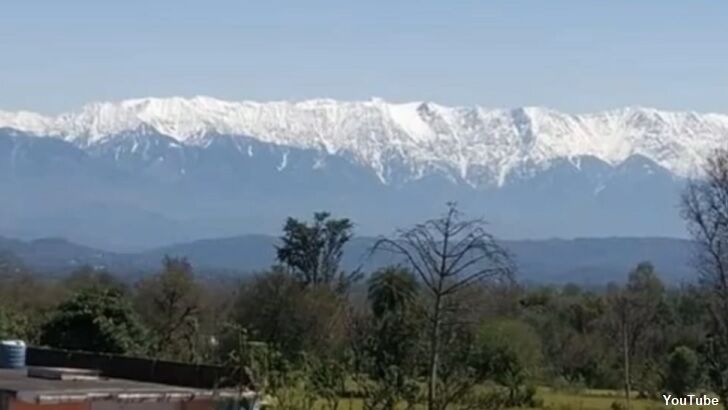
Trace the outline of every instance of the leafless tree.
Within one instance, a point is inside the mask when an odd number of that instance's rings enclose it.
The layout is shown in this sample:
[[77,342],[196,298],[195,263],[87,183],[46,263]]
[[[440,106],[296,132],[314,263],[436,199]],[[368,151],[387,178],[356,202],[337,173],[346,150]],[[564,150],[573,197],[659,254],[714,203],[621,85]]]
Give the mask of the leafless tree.
[[191,265],[186,258],[177,258],[165,257],[163,261],[163,270],[157,274],[143,279],[137,284],[136,303],[138,311],[147,313],[147,325],[154,330],[157,336],[150,348],[150,353],[167,359],[186,360],[195,361],[199,353],[195,348],[198,340],[201,336],[199,330],[199,318],[202,310],[201,306],[202,288],[195,278]]
[[682,197],[682,215],[697,245],[695,262],[700,281],[709,296],[706,301],[711,323],[711,332],[708,342],[709,353],[706,357],[710,368],[708,372],[713,388],[719,396],[725,408],[728,408],[728,149],[716,150],[708,159],[704,168],[704,174],[701,178],[690,181]]
[[438,397],[438,386],[442,381],[439,376],[440,360],[444,337],[442,331],[454,315],[447,315],[448,306],[457,305],[450,302],[456,299],[457,295],[472,285],[485,281],[512,280],[515,268],[509,253],[496,242],[494,238],[486,229],[486,222],[481,219],[465,219],[454,203],[448,203],[446,213],[442,216],[417,225],[410,229],[398,231],[394,238],[380,238],[373,248],[373,252],[388,252],[402,258],[419,277],[430,297],[428,316],[430,327],[428,338],[428,375],[427,400],[428,410],[443,410],[451,403]]
[[616,337],[615,344],[622,357],[623,385],[627,407],[631,409],[630,394],[633,388],[632,383],[632,377],[639,348],[646,343],[650,330],[656,326],[656,322],[664,292],[664,288],[650,263],[642,262],[629,275],[628,283],[624,289],[614,288],[609,290],[608,301],[610,327]]

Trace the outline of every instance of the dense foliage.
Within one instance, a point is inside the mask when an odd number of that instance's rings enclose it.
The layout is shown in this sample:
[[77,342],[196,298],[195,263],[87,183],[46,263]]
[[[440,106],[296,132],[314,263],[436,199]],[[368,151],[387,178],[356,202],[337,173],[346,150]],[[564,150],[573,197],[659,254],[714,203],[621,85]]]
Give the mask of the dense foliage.
[[714,327],[722,318],[707,306],[721,307],[715,289],[702,283],[665,285],[651,263],[640,263],[621,280],[604,287],[525,285],[513,280],[516,266],[479,220],[464,219],[451,204],[444,216],[382,240],[377,247],[404,256],[400,263],[369,274],[365,280],[356,280],[359,272],[344,272],[339,265],[344,246],[354,233],[351,222],[319,212],[311,223],[290,219],[286,222],[276,267],[245,277],[209,277],[198,271],[185,258],[165,258],[159,271],[134,282],[88,266],[62,278],[37,276],[14,263],[0,264],[0,338],[22,338],[31,343],[58,348],[139,355],[162,359],[243,366],[253,373],[256,384],[283,409],[310,409],[313,403],[334,410],[342,396],[360,396],[365,409],[391,410],[404,408],[467,409],[537,406],[536,385],[558,389],[620,389],[632,396],[655,397],[664,392],[718,391],[726,350]]
[[126,354],[141,352],[145,339],[145,335],[136,315],[131,306],[121,293],[113,289],[95,288],[87,288],[75,294],[68,300],[60,304],[47,322],[41,327],[39,340],[41,344],[72,350],[95,351]]

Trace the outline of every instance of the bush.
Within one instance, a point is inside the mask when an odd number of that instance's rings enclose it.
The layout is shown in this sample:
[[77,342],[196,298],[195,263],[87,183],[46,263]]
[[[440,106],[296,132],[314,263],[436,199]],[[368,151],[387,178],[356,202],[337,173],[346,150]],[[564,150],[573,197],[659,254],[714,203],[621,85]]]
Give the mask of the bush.
[[0,306],[0,339],[26,339],[28,334],[28,326],[27,319],[23,316],[15,312],[1,308]]
[[543,400],[536,397],[537,390],[534,385],[528,385],[524,387],[517,389],[515,394],[512,398],[509,403],[509,407],[519,407],[538,408],[543,406]]
[[49,321],[42,326],[40,338],[41,344],[56,348],[97,352],[127,354],[140,353],[143,349],[145,338],[145,331],[124,295],[115,289],[107,289],[94,288],[81,291],[59,306]]
[[610,406],[610,409],[613,410],[628,410],[627,405],[624,403],[620,401],[613,401]]
[[699,377],[699,360],[695,351],[685,346],[679,346],[669,355],[666,375],[664,381],[664,388],[678,396],[682,396],[688,393],[697,386]]

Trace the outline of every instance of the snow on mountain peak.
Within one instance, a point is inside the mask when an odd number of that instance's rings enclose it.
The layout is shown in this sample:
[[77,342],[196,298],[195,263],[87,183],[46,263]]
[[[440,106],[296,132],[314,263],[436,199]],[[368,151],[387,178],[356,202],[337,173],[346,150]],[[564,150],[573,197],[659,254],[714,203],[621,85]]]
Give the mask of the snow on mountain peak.
[[485,176],[501,185],[511,171],[523,166],[546,167],[554,160],[593,156],[611,164],[618,164],[633,155],[643,155],[680,176],[690,175],[712,149],[722,146],[728,135],[728,115],[662,111],[650,108],[634,107],[589,114],[572,115],[540,107],[525,107],[508,110],[477,107],[447,107],[430,102],[390,103],[378,98],[359,102],[319,99],[296,102],[280,101],[262,103],[249,101],[232,102],[200,96],[191,98],[146,98],[88,104],[76,112],[50,117],[28,112],[0,112],[0,126],[40,135],[61,137],[82,147],[104,143],[109,137],[147,127],[187,145],[204,145],[219,135],[247,136],[276,145],[324,150],[329,153],[345,153],[371,167],[384,178],[390,163],[396,160],[418,176],[430,169],[448,170],[465,180]]

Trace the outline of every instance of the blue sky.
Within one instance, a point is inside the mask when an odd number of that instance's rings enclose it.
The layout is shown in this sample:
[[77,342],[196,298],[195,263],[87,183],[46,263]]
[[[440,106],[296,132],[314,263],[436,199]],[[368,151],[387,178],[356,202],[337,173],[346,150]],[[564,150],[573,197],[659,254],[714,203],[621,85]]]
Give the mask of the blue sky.
[[0,110],[28,109],[49,113],[75,109],[86,102],[146,96],[207,95],[227,99],[301,99],[317,97],[364,99],[377,96],[396,101],[431,100],[446,104],[503,107],[542,105],[576,113],[630,105],[654,106],[660,108],[728,112],[728,1],[628,1],[624,0],[538,1],[352,1],[133,0],[117,1],[45,0],[10,0],[0,3]]

